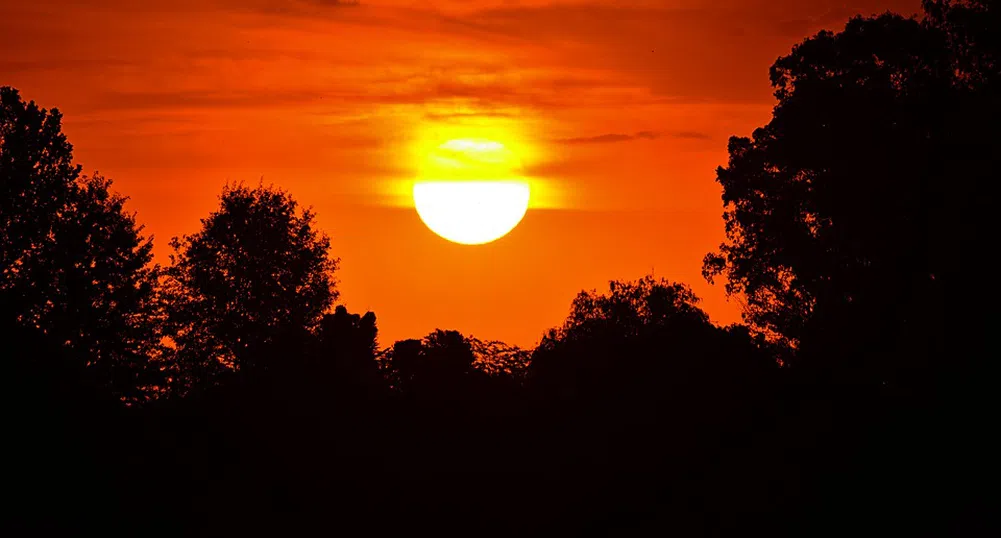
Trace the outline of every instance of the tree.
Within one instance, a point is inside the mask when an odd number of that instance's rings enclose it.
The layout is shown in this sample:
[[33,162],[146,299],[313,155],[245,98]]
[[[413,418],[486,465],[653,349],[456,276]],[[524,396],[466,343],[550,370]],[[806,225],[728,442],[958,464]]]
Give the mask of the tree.
[[111,192],[111,181],[97,174],[90,177],[81,176],[81,167],[72,163],[72,146],[61,131],[61,114],[55,109],[48,111],[31,102],[24,103],[15,89],[4,87],[0,89],[0,322],[40,331],[49,340],[72,351],[95,382],[110,389],[119,398],[132,402],[150,397],[159,382],[160,366],[151,362],[158,350],[156,284],[157,268],[152,265],[152,239],[141,236],[142,229],[124,209],[126,198]]
[[947,335],[952,353],[959,357],[974,357],[995,346],[986,338],[1001,320],[992,300],[993,288],[978,278],[971,278],[971,257],[993,244],[994,202],[997,197],[997,179],[1001,165],[1001,134],[998,130],[998,119],[1001,114],[1001,7],[996,0],[940,1],[924,1],[927,26],[941,33],[947,42],[951,93],[949,107],[942,115],[941,152],[936,164],[942,179],[932,198],[938,219],[930,227],[933,256],[938,266],[936,277],[938,294],[928,306],[942,313],[934,322],[915,327],[912,333],[935,329],[934,333]]
[[325,314],[321,321],[318,342],[322,348],[336,356],[367,357],[371,361],[376,352],[378,330],[376,324],[376,315],[372,312],[367,312],[363,315],[350,314],[344,305],[338,305],[333,314]]
[[[950,2],[926,2],[933,14],[923,22],[890,14],[872,18],[852,18],[841,33],[821,32],[800,44],[772,66],[771,79],[778,101],[769,124],[754,131],[752,138],[730,138],[728,164],[716,172],[723,191],[726,240],[705,259],[703,273],[709,281],[725,275],[727,292],[747,299],[745,318],[757,331],[794,348],[806,346],[820,354],[845,356],[849,350],[864,350],[868,356],[885,355],[898,346],[904,333],[919,335],[945,307],[943,292],[964,277],[956,264],[983,239],[986,183],[997,166],[986,165],[997,148],[996,128],[987,126],[997,105],[993,57],[961,44],[975,38],[960,36],[941,20],[979,18],[967,28],[980,28],[987,23],[987,2],[970,2],[966,8]],[[980,33],[975,39],[996,39],[997,33]]]
[[1001,26],[1001,13],[996,0],[923,0],[922,4],[926,13],[926,24],[942,33],[946,37],[950,53],[950,60],[956,83],[963,88],[981,90],[993,86],[995,89],[1001,78],[1001,66],[999,62],[1001,55],[1001,42],[997,31]]
[[386,367],[389,371],[391,383],[401,390],[436,396],[459,394],[463,384],[474,372],[473,365],[476,359],[471,341],[457,331],[437,329],[422,339],[410,339],[396,342],[386,357]]
[[470,341],[458,331],[437,329],[424,338],[424,352],[430,367],[443,375],[452,376],[463,375],[471,371],[475,358]]
[[319,371],[321,377],[320,382],[325,384],[338,383],[358,389],[366,388],[373,389],[381,384],[376,360],[377,336],[376,315],[372,312],[367,312],[363,315],[349,313],[345,306],[339,304],[332,314],[326,314],[321,318],[312,356],[313,362],[307,372]]
[[535,419],[561,433],[555,441],[570,458],[584,446],[603,442],[602,456],[616,468],[642,468],[646,473],[678,457],[700,457],[694,454],[683,456],[678,451],[685,440],[701,439],[707,431],[723,431],[743,421],[769,391],[776,364],[740,326],[716,327],[698,306],[699,299],[683,284],[646,277],[634,282],[610,282],[607,292],[582,292],[576,297],[564,325],[549,331],[533,354],[525,382],[526,392],[537,405]]
[[633,282],[610,281],[608,294],[600,294],[595,291],[581,291],[573,301],[569,316],[561,327],[550,330],[539,345],[542,349],[562,343],[591,340],[605,336],[626,337],[638,336],[652,329],[678,325],[709,325],[709,316],[697,306],[699,300],[687,285],[657,279],[648,276]]
[[531,359],[531,351],[496,340],[485,341],[470,336],[469,341],[475,357],[474,367],[492,377],[506,377],[515,380],[520,380],[525,374]]
[[310,210],[299,211],[297,204],[286,192],[270,187],[227,186],[222,193],[220,208],[202,221],[202,228],[198,233],[174,239],[171,244],[174,250],[166,284],[172,299],[169,318],[174,341],[176,368],[184,386],[228,370],[261,371],[278,365],[278,356],[291,354],[292,350],[278,348],[302,341],[305,335],[314,331],[337,296],[333,274],[339,261],[329,256],[330,238],[314,229],[314,215]]
[[711,323],[707,314],[698,307],[699,298],[684,284],[646,277],[634,282],[610,282],[608,292],[583,291],[573,300],[570,313],[562,326],[548,331],[533,354],[528,369],[529,384],[544,394],[569,401],[578,398],[606,401],[642,397],[657,398],[675,383],[691,384],[710,373],[717,379],[745,376],[764,367],[768,362],[748,335],[736,327],[719,328]]

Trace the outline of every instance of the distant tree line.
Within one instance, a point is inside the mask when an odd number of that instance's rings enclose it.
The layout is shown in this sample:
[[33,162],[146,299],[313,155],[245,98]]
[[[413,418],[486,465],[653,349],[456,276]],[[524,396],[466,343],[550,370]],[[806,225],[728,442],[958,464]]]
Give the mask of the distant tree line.
[[770,72],[777,102],[771,121],[748,137],[730,138],[728,163],[718,169],[727,238],[704,259],[703,274],[746,305],[743,324],[716,326],[686,284],[648,277],[578,294],[563,325],[545,332],[534,351],[442,330],[380,349],[375,313],[353,314],[339,304],[330,240],[288,192],[269,186],[228,185],[196,233],[172,239],[169,266],[153,264],[152,242],[105,176],[84,176],[62,131],[60,112],[41,108],[9,87],[0,88],[0,331],[10,488],[17,500],[1,520],[19,534],[95,530],[119,534],[303,534],[308,529],[373,534],[429,531],[441,534],[647,535],[652,528],[681,535],[775,533],[802,536],[871,530],[897,534],[973,535],[985,532],[990,508],[983,492],[995,378],[991,333],[997,317],[988,259],[999,157],[999,4],[988,0],[926,0],[920,20],[892,14],[852,18],[841,32],[819,32],[776,61]]

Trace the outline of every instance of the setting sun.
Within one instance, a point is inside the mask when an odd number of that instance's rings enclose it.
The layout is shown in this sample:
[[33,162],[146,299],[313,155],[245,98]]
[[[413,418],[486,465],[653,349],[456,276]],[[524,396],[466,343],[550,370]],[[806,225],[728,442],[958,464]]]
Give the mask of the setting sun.
[[521,221],[527,210],[530,194],[528,185],[520,182],[470,181],[466,182],[425,182],[415,184],[413,194],[415,206],[422,221],[434,232],[447,240],[462,244],[472,245],[488,243],[506,235]]
[[519,164],[512,152],[499,142],[488,140],[456,139],[440,145],[428,155],[412,193],[415,207],[422,221],[434,232],[447,240],[462,244],[472,245],[488,243],[506,235],[522,220],[528,208],[530,197],[530,186],[518,177]]

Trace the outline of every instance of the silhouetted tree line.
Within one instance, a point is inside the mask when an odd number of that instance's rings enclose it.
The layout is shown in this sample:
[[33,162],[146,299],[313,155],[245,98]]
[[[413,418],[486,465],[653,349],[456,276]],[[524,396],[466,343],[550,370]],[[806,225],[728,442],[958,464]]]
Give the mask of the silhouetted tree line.
[[729,142],[729,162],[716,173],[723,195],[726,240],[704,259],[704,274],[745,304],[745,324],[722,327],[712,323],[688,285],[648,277],[578,294],[563,325],[545,332],[536,350],[526,350],[444,329],[379,350],[375,314],[351,314],[337,300],[330,240],[287,192],[268,186],[228,185],[197,233],[173,239],[169,266],[152,263],[152,241],[102,175],[84,176],[61,129],[61,114],[22,100],[13,88],[0,88],[0,315],[7,499],[0,522],[16,535],[94,531],[122,535],[351,534],[571,535],[728,534],[838,535],[857,532],[953,536],[987,534],[996,508],[988,500],[995,349],[988,337],[997,317],[987,260],[999,166],[999,5],[996,1],[926,1],[920,21],[891,14],[850,19],[842,32],[819,32],[776,61],[770,73],[777,101],[770,124]]

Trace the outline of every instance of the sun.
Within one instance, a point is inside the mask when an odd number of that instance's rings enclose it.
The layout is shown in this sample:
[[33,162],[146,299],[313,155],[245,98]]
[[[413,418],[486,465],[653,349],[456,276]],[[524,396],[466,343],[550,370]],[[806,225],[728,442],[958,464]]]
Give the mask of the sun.
[[502,144],[488,140],[455,139],[442,144],[430,153],[413,188],[413,199],[418,215],[431,231],[450,241],[467,245],[477,245],[492,242],[506,235],[520,223],[527,211],[531,193],[527,182],[519,178],[517,158]]
[[416,209],[421,219],[433,232],[452,242],[469,245],[485,244],[501,238],[515,228],[523,218],[528,208],[530,192],[527,184],[515,181],[471,181],[443,182],[419,182],[415,184],[413,194]]

